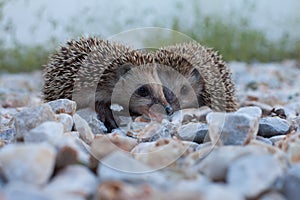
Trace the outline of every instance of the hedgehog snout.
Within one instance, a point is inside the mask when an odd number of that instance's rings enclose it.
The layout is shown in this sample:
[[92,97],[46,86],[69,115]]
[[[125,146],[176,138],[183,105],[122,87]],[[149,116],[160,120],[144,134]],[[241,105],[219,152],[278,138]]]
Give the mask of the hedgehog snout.
[[173,109],[170,105],[166,105],[168,106],[165,106],[165,110],[167,115],[169,115],[169,116],[173,114]]

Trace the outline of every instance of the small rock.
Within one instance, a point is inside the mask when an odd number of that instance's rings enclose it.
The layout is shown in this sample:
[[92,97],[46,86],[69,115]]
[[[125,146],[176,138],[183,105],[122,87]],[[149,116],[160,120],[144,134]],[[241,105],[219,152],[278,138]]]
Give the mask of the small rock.
[[300,133],[300,116],[296,116],[298,117],[291,118],[290,121],[291,127],[296,131]]
[[259,196],[259,200],[287,200],[281,193],[273,191],[269,192],[265,194],[263,194],[260,198]]
[[288,149],[286,153],[288,158],[290,162],[290,163],[295,164],[300,162],[300,143],[298,142],[291,142],[293,143],[289,143]]
[[262,113],[263,116],[267,116],[271,114],[273,107],[267,104],[266,104],[256,101],[245,101],[242,106],[249,106],[247,107],[252,106],[257,107],[261,109]]
[[262,112],[261,108],[260,108],[256,106],[249,106],[247,107],[243,107],[239,109],[238,108],[238,112],[237,110],[236,113],[241,114],[246,114],[256,119],[259,119],[261,117],[262,113]]
[[77,195],[81,197],[87,198],[91,195],[96,191],[97,183],[97,179],[95,175],[87,168],[83,166],[79,165],[69,165],[58,173],[50,182],[44,189],[44,192],[51,194],[55,193],[58,194],[72,194]]
[[243,194],[248,198],[253,198],[257,196],[270,188],[270,187],[276,180],[278,178],[283,175],[283,170],[280,166],[280,162],[270,155],[248,155],[250,156],[245,156],[235,161],[230,165],[228,169],[227,180],[229,186],[235,189],[242,194]]
[[6,146],[0,150],[0,165],[2,166],[3,172],[5,176],[8,181],[19,181],[28,183],[41,185],[46,183],[49,179],[52,174],[54,168],[56,152],[52,146],[42,143],[40,144],[11,144]]
[[75,164],[79,161],[78,154],[77,150],[69,146],[64,146],[57,152],[56,161],[56,168],[61,168],[65,167],[69,165]]
[[91,130],[87,122],[83,119],[77,114],[74,114],[73,117],[74,122],[75,126],[75,129],[79,132],[80,136],[81,139],[88,144],[91,144],[94,138],[94,135]]
[[244,147],[240,146],[226,146],[216,147],[209,152],[207,152],[207,154],[203,159],[197,166],[198,170],[211,179],[211,180],[216,181],[225,181],[226,179],[227,172],[228,168],[232,163],[234,161],[240,158],[241,157],[248,155],[254,155],[267,154],[266,150],[262,148],[258,148],[250,145],[248,145]]
[[104,134],[102,133],[107,132],[107,128],[104,126],[103,122],[102,122],[98,119],[97,114],[95,111],[90,108],[84,108],[86,109],[81,109],[75,112],[77,113],[77,114],[85,120],[86,120],[94,135],[95,134]]
[[14,92],[7,92],[9,93],[5,94],[5,98],[1,103],[1,105],[5,108],[11,107],[12,108],[23,107],[32,105],[31,101],[33,95],[27,92],[18,92],[20,93]]
[[15,137],[16,133],[14,128],[10,128],[8,129],[2,130],[2,133],[0,129],[0,140],[1,140],[6,143],[7,143],[7,144],[12,142]]
[[138,144],[131,152],[133,154],[134,158],[150,166],[154,169],[159,169],[170,165],[175,162],[184,154],[189,152],[193,152],[193,150],[190,145],[191,144],[180,140],[168,139],[161,139],[154,142],[142,143]]
[[96,196],[95,194],[95,199],[99,200],[103,200],[124,199],[160,199],[155,197],[154,197],[152,193],[154,193],[152,188],[147,185],[133,185],[119,181],[105,181],[100,184],[97,189]]
[[57,114],[56,117],[58,122],[62,123],[64,128],[64,132],[68,132],[72,131],[73,126],[74,124],[73,119],[69,114],[61,113],[62,114]]
[[141,184],[146,183],[161,187],[168,185],[167,177],[162,173],[158,171],[154,171],[148,166],[136,160],[128,153],[119,151],[111,154],[106,157],[101,161],[102,165],[99,165],[97,169],[97,173],[99,177],[101,182],[111,180],[120,180],[137,184]]
[[46,103],[51,106],[52,109],[55,114],[65,113],[71,115],[73,115],[75,113],[76,109],[76,102],[72,101],[68,99],[60,99],[53,101]]
[[262,137],[263,136],[256,136],[256,140],[263,142],[266,144],[271,145],[273,145],[273,143],[270,139]]
[[[235,189],[231,188],[224,184],[211,184],[203,188],[204,190],[202,191],[204,199],[207,200],[218,200],[223,199],[238,200],[242,200],[244,199],[242,195],[234,190]],[[201,192],[201,189],[200,190]]]
[[[52,198],[48,195],[43,192],[38,186],[22,182],[16,181],[11,181],[13,182],[9,182],[3,189],[3,200],[47,200],[51,200]],[[2,200],[2,196],[0,193],[0,199]]]
[[56,119],[54,114],[50,106],[46,104],[44,104],[44,105],[26,108],[19,113],[17,113],[15,119],[16,139],[22,139],[25,133],[26,134],[27,133],[32,129],[36,127],[40,124],[47,121],[55,121]]
[[178,131],[178,135],[180,139],[188,141],[193,141],[199,143],[203,143],[208,131],[208,125],[203,123],[195,123],[191,122],[191,123],[186,124],[179,127]]
[[274,136],[269,138],[269,139],[272,143],[274,145],[279,141],[284,139],[286,136],[284,135],[277,135],[279,136]]
[[24,141],[27,142],[48,142],[52,144],[55,144],[57,140],[60,140],[62,135],[63,135],[63,126],[61,123],[57,122],[47,121],[49,122],[44,122],[28,132],[24,134]]
[[287,172],[283,180],[283,189],[282,187],[283,193],[288,200],[298,200],[300,195],[300,189],[299,191],[300,183],[300,164],[295,164],[297,165],[292,166]]
[[195,109],[193,108],[180,110],[174,113],[171,119],[172,122],[175,123],[179,123],[179,124],[191,122],[205,122],[206,117],[208,113],[212,112],[212,111],[209,107],[205,106]]
[[273,118],[275,116],[277,116],[283,119],[286,119],[287,117],[286,113],[284,108],[280,107],[276,106],[278,107],[274,107],[272,110],[272,114]]
[[258,128],[258,120],[246,114],[241,113],[219,113],[215,112],[207,115],[208,129],[210,138],[213,144],[224,145],[242,145],[248,143],[252,138],[256,136]]
[[111,133],[112,134],[101,135],[97,135],[94,139],[91,145],[91,155],[95,157],[96,159],[100,160],[109,154],[115,151],[121,151],[121,150],[129,152],[130,151],[137,145],[137,143],[136,139],[120,135],[121,134]]
[[280,117],[265,117],[267,118],[262,118],[259,123],[259,128],[258,135],[265,137],[270,137],[278,135],[284,135],[288,133],[289,131],[290,126],[287,120],[279,118]]

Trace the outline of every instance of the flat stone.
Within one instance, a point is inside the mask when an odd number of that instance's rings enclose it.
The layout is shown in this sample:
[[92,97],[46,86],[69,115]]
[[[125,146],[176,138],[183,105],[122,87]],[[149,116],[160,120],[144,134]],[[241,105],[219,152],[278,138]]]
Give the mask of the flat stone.
[[60,140],[64,130],[63,126],[61,123],[52,121],[46,121],[48,122],[44,122],[36,127],[32,129],[28,132],[24,134],[24,141],[27,142],[48,142],[52,144],[56,144],[56,140]]
[[180,126],[178,130],[178,135],[180,139],[188,141],[193,141],[199,143],[203,143],[206,136],[208,132],[208,125],[203,123],[196,123],[190,122],[190,123]]
[[75,112],[77,113],[77,114],[85,120],[86,120],[94,135],[95,134],[104,134],[102,133],[107,132],[107,128],[104,126],[103,122],[102,122],[98,119],[97,114],[93,109],[89,108],[83,108],[85,109],[81,109]]
[[64,132],[68,132],[72,131],[72,130],[74,123],[72,116],[68,115],[70,114],[60,113],[62,114],[56,114],[57,121],[63,124],[64,130]]
[[94,138],[94,135],[91,130],[87,122],[77,114],[74,114],[73,117],[74,122],[75,126],[75,128],[79,133],[81,139],[88,144],[91,144]]
[[288,200],[298,200],[300,195],[300,189],[299,191],[300,183],[300,163],[298,163],[291,167],[287,172],[283,180],[283,189],[282,187],[283,193]]
[[287,120],[279,118],[280,117],[265,117],[267,118],[262,118],[259,123],[259,128],[258,135],[265,137],[270,137],[278,135],[284,135],[288,133],[290,126],[290,125]]
[[50,106],[46,104],[44,104],[44,105],[26,108],[24,109],[20,112],[16,114],[15,119],[16,139],[22,139],[25,133],[26,134],[27,133],[32,129],[36,127],[40,124],[47,121],[55,121],[56,119],[54,114]]
[[55,155],[56,157],[55,149],[51,146],[42,142],[41,144],[13,144],[7,145],[0,150],[0,164],[2,167],[3,172],[5,176],[8,181],[19,181],[34,184],[42,185],[46,183],[49,179],[53,172],[55,161]]
[[227,178],[227,182],[230,186],[244,195],[248,198],[253,198],[266,191],[267,191],[276,180],[283,175],[283,170],[280,166],[280,162],[270,155],[248,155],[250,156],[245,156],[235,161],[229,166],[228,171]]
[[253,117],[243,113],[221,113],[215,112],[207,115],[208,129],[210,138],[213,144],[222,145],[241,145],[246,144],[253,138],[255,138],[258,130],[258,120]]
[[44,189],[44,192],[52,194],[54,193],[59,194],[59,193],[64,194],[73,194],[86,198],[95,193],[97,185],[97,179],[95,175],[87,168],[81,165],[70,165],[60,171],[59,172],[50,182]]
[[72,101],[68,99],[59,99],[47,103],[52,109],[55,114],[65,113],[71,115],[73,115],[74,114],[76,110],[76,106],[77,106],[75,101]]

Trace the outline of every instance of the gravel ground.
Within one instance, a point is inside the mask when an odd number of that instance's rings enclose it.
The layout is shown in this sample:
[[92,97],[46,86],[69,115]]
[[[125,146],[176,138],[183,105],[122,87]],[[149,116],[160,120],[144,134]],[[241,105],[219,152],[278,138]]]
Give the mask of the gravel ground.
[[257,199],[261,200],[274,199],[299,199],[300,171],[300,68],[295,61],[285,61],[280,63],[250,64],[235,62],[229,63],[237,89],[237,93],[240,109],[236,112],[227,114],[214,112],[208,107],[178,111],[168,120],[164,119],[161,123],[155,122],[131,121],[127,125],[108,134],[104,134],[107,130],[91,109],[76,110],[76,103],[70,100],[63,99],[44,104],[41,99],[42,72],[35,72],[28,74],[0,74],[0,199],[144,199],[206,199],[210,200],[227,199]]

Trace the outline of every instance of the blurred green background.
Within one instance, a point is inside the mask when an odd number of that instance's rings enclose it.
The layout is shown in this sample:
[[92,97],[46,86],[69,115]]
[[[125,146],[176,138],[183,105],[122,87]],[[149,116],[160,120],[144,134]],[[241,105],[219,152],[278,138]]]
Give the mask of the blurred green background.
[[[55,50],[59,44],[64,43],[67,39],[85,35],[98,35],[105,38],[113,34],[133,28],[155,26],[167,28],[184,33],[200,43],[213,48],[221,53],[226,61],[263,62],[281,61],[287,59],[300,59],[300,14],[297,9],[297,5],[300,6],[297,0],[276,0],[272,1],[266,0],[257,1],[253,0],[229,0],[225,1],[213,0],[208,2],[203,0],[194,0],[186,1],[182,0],[150,1],[126,0],[89,0],[85,1],[59,0],[50,1],[44,0],[0,0],[0,23],[1,27],[0,48],[0,72],[20,72],[40,69],[47,61],[49,54]],[[177,38],[172,36],[162,39],[176,42]],[[156,42],[163,42],[158,37]]]

